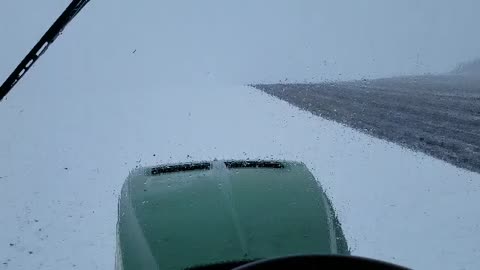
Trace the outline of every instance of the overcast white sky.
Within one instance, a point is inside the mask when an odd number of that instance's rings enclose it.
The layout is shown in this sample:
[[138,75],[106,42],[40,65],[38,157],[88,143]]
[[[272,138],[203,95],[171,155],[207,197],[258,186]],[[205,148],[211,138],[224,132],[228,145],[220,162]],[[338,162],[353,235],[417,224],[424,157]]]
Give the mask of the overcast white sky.
[[[478,33],[480,2],[475,0],[404,0],[400,1],[380,0],[360,1],[356,0],[328,1],[307,0],[301,1],[272,0],[212,1],[158,1],[154,0],[122,1],[92,0],[82,14],[75,19],[74,24],[90,25],[91,33],[77,33],[72,24],[56,42],[67,42],[66,39],[90,43],[91,58],[102,54],[105,59],[129,57],[135,48],[137,58],[130,68],[145,69],[145,63],[152,62],[158,63],[155,70],[144,70],[144,75],[176,83],[208,79],[221,81],[247,83],[263,81],[277,81],[282,79],[315,81],[329,79],[346,79],[448,71],[458,63],[480,56],[480,37]],[[5,78],[48,27],[68,4],[66,0],[35,1],[29,0],[3,0],[0,6],[0,33],[3,37],[0,54],[0,78]],[[73,46],[63,57],[78,53]],[[27,12],[22,13],[21,8],[28,6]],[[94,61],[87,58],[85,62]]]
[[[118,192],[129,170],[137,166],[189,160],[210,160],[216,158],[272,158],[301,160],[306,163],[332,199],[354,254],[390,261],[418,269],[480,269],[478,242],[480,226],[480,175],[364,134],[341,125],[312,115],[254,89],[233,85],[263,81],[345,79],[449,71],[457,62],[479,57],[480,39],[478,33],[480,1],[465,1],[386,1],[303,1],[259,0],[221,1],[92,0],[88,5],[0,105],[0,269],[113,269]],[[6,77],[68,4],[67,0],[0,0],[0,79]]]

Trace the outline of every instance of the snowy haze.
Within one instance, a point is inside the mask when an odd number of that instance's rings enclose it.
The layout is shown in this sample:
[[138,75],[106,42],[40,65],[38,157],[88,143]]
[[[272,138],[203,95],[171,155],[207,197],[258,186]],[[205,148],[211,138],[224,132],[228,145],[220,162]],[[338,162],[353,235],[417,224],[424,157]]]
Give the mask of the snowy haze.
[[[452,1],[448,0],[419,0],[391,1],[387,0],[299,1],[274,0],[264,1],[160,1],[152,0],[134,1],[97,1],[93,0],[74,22],[90,29],[81,35],[66,31],[64,37],[89,44],[86,48],[74,48],[69,53],[84,53],[84,64],[103,62],[98,59],[125,58],[136,49],[136,61],[129,63],[131,70],[141,70],[143,76],[154,76],[158,79],[175,83],[196,80],[219,80],[238,83],[273,82],[287,78],[296,81],[315,81],[329,79],[346,79],[448,71],[458,63],[480,56],[480,37],[478,33],[480,2],[475,0]],[[68,2],[64,0],[35,1],[19,0],[3,0],[0,9],[0,34],[8,36],[2,43],[0,77],[5,77],[20,60]],[[20,7],[33,5],[23,14]],[[146,63],[156,63],[153,71]]]
[[[442,72],[454,67],[457,62],[474,58],[480,45],[475,27],[479,24],[474,13],[478,8],[477,2],[401,1],[295,2],[291,1],[183,2],[93,0],[88,5],[0,105],[0,269],[112,269],[114,263],[116,204],[120,188],[130,169],[136,166],[196,160],[255,158],[291,159],[305,162],[331,198],[354,254],[381,259],[420,269],[480,269],[480,209],[480,175],[366,135],[300,110],[243,84],[252,82],[275,81],[287,77],[292,80],[350,78],[422,72]],[[69,2],[63,1],[4,0],[0,5],[0,33],[12,38],[2,40],[0,75],[5,77]],[[27,13],[33,17],[22,15],[20,7],[26,4],[34,5]]]

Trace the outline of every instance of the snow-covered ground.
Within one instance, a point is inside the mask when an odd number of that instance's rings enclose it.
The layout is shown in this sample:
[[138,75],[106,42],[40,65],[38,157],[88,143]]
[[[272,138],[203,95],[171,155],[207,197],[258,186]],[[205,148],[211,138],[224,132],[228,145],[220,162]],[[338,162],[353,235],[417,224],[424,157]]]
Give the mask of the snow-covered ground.
[[480,175],[457,168],[438,160],[368,136],[333,122],[311,115],[254,89],[238,84],[222,82],[207,72],[195,74],[180,71],[188,64],[188,55],[171,72],[177,78],[172,78],[164,62],[172,63],[175,57],[181,59],[181,52],[155,54],[165,42],[160,37],[150,41],[133,26],[123,26],[129,34],[138,33],[134,40],[126,39],[118,24],[120,18],[128,13],[102,17],[107,11],[107,3],[99,1],[90,4],[0,105],[0,269],[112,269],[114,261],[116,205],[120,188],[130,169],[138,165],[150,165],[168,162],[236,158],[260,158],[291,159],[305,162],[331,197],[354,254],[386,260],[419,269],[480,269]]
[[[81,269],[111,269],[113,265],[115,239],[116,205],[119,189],[129,170],[139,164],[143,165],[190,160],[209,160],[215,158],[283,158],[304,161],[327,190],[337,210],[354,254],[368,256],[395,262],[420,269],[433,268],[437,269],[478,268],[480,224],[478,204],[480,200],[480,175],[462,170],[440,161],[367,136],[335,123],[314,116],[248,87],[208,86],[180,88],[162,87],[140,91],[124,90],[105,90],[85,95],[76,85],[81,79],[72,81],[72,89],[51,88],[48,95],[35,94],[35,89],[51,83],[42,83],[40,72],[32,72],[31,78],[25,81],[0,108],[0,118],[2,122],[0,172],[0,203],[2,210],[0,221],[0,260],[8,263],[8,269],[66,269],[74,265]],[[36,101],[25,106],[26,99]]]

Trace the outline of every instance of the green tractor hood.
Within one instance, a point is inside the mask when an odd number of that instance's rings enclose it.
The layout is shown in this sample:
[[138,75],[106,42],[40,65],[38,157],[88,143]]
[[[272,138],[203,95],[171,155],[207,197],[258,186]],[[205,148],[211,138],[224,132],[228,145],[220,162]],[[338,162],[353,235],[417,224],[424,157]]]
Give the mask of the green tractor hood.
[[182,269],[228,262],[249,261],[266,258],[299,254],[348,254],[348,247],[331,205],[322,189],[303,163],[280,161],[214,161],[206,162],[168,165],[157,167],[140,168],[133,171],[124,184],[119,202],[119,215],[117,227],[117,258],[116,265],[118,269]]

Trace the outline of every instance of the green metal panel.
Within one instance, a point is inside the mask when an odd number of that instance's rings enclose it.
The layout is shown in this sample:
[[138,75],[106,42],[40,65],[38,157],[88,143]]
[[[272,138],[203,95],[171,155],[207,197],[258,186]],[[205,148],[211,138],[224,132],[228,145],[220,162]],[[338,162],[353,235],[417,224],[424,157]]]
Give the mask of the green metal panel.
[[226,168],[224,161],[213,161],[210,169],[163,173],[151,175],[152,168],[140,168],[131,173],[123,187],[119,205],[117,267],[125,269],[180,269],[229,261],[249,260],[298,254],[348,254],[348,248],[331,206],[323,191],[307,168],[301,163],[282,161],[284,168]]

